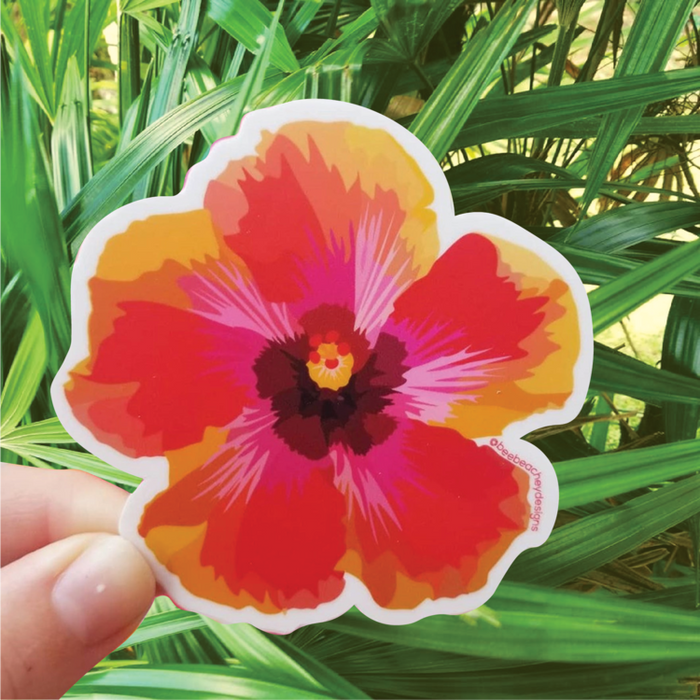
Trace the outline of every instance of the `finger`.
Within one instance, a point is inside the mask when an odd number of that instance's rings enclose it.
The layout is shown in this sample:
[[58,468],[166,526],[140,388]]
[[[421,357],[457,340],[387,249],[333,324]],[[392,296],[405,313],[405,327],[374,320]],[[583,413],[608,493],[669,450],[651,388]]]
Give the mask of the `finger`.
[[75,470],[50,470],[2,463],[0,470],[0,526],[1,548],[0,562],[2,566],[50,543],[81,532],[104,532],[117,533],[118,522],[127,494],[122,490],[96,477]]
[[132,544],[117,536],[101,534],[81,534],[50,544],[7,565],[0,571],[2,668],[0,696],[4,698],[52,698],[61,696],[88,671],[131,634],[147,611],[154,597],[155,583],[149,566]]

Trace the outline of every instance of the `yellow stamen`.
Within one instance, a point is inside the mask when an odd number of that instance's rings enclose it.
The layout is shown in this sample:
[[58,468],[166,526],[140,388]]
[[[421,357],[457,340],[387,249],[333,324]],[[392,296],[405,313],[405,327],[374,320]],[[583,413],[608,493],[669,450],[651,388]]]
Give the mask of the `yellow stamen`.
[[[334,342],[322,342],[311,352],[307,364],[309,375],[320,389],[327,389],[338,390],[346,386],[351,378],[354,359],[351,353],[342,354],[338,353],[338,344]],[[341,349],[346,350],[347,346]]]

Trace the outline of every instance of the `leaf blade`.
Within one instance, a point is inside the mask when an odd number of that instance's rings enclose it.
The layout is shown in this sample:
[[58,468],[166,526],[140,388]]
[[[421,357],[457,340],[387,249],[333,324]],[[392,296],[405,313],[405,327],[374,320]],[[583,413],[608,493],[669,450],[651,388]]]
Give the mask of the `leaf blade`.
[[419,648],[499,659],[585,663],[637,662],[676,659],[695,659],[697,646],[700,640],[700,622],[695,614],[663,607],[623,600],[611,600],[531,585],[502,582],[489,604],[495,619],[491,622],[478,619],[475,625],[459,617],[435,616],[401,628],[374,623],[355,611],[322,626],[326,628],[364,638]]
[[[649,0],[642,0],[631,30],[615,72],[615,77],[653,73],[662,69],[667,62],[677,39],[695,4],[695,0],[682,0],[670,6]],[[581,210],[583,215],[597,194],[600,186],[642,115],[644,109],[637,107],[632,109],[620,111],[603,118],[589,161],[586,186],[581,203]]]
[[509,580],[556,586],[585,574],[613,560],[639,546],[651,538],[681,522],[697,512],[700,495],[700,474],[637,497],[620,505],[586,517],[556,529],[542,547],[529,550],[519,557],[507,574]]
[[[208,13],[211,18],[228,33],[243,44],[251,52],[257,54],[262,48],[262,39],[273,22],[273,14],[258,0],[241,0],[241,2],[231,3],[224,0],[209,0]],[[270,62],[280,70],[289,73],[298,70],[300,66],[289,44],[283,28],[278,23],[275,30],[273,45],[270,56]]]
[[31,48],[35,66],[46,98],[50,117],[55,114],[54,81],[50,56],[47,43],[48,31],[45,21],[45,12],[39,0],[18,0],[21,10],[27,35]]
[[566,509],[632,491],[636,489],[692,474],[697,471],[700,460],[700,441],[690,439],[671,444],[599,455],[556,463],[555,468],[560,487],[559,509]]
[[38,313],[34,312],[30,317],[18,349],[11,366],[0,397],[0,412],[2,416],[0,423],[0,435],[7,437],[15,429],[19,422],[28,411],[44,375],[47,363],[47,352],[45,334]]
[[433,153],[439,161],[443,158],[476,105],[482,93],[519,36],[534,2],[530,0],[508,0],[501,8],[487,28],[476,34],[440,83],[411,125],[411,130]]
[[674,250],[629,272],[589,293],[589,298],[593,319],[594,335],[603,331],[627,315],[633,310],[657,294],[667,290],[700,267],[700,238],[690,243],[684,243]]

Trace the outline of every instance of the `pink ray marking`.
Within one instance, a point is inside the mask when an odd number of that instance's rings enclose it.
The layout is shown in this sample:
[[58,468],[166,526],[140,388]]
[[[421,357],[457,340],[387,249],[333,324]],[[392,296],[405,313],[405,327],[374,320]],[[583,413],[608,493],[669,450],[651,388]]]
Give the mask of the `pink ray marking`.
[[313,461],[293,451],[275,433],[273,427],[277,419],[268,402],[262,402],[258,407],[245,409],[228,427],[229,432],[226,444],[215,453],[202,468],[215,467],[203,481],[203,494],[212,494],[227,502],[226,509],[230,508],[239,497],[245,493],[246,503],[250,500],[254,491],[262,481],[269,484],[284,484],[288,493],[302,489],[309,472],[316,468],[331,467],[330,458],[325,463]]
[[463,331],[450,329],[446,326],[432,325],[429,319],[419,325],[405,326],[399,329],[399,336],[405,339],[409,351],[408,368],[404,373],[404,383],[397,388],[396,392],[408,398],[404,405],[408,416],[426,422],[442,423],[451,416],[453,402],[458,401],[476,401],[479,397],[478,390],[488,384],[498,371],[500,363],[510,358],[503,356],[490,356],[491,348],[476,350],[465,348],[455,352],[453,347],[465,343]]
[[203,467],[205,468],[215,462],[220,462],[215,471],[204,480],[202,495],[212,494],[228,502],[227,509],[234,503],[243,492],[247,490],[247,501],[260,480],[264,468],[272,451],[261,449],[264,441],[260,439],[266,430],[271,430],[275,418],[273,414],[256,409],[245,408],[242,413],[231,424],[227,443],[215,453]]
[[[372,472],[365,463],[368,458],[355,458],[356,465],[350,456],[341,448],[335,448],[330,451],[330,456],[334,466],[336,474],[334,482],[337,489],[346,496],[348,503],[348,517],[352,518],[353,508],[358,507],[364,519],[370,523],[373,534],[376,538],[378,528],[382,528],[385,532],[389,532],[388,523],[390,521],[400,528],[400,523],[385,493]],[[401,455],[397,454],[397,464],[402,463]],[[382,465],[373,465],[380,469]]]
[[205,266],[198,266],[194,275],[182,279],[180,284],[192,300],[196,314],[233,328],[244,328],[258,333],[268,339],[282,340],[287,337],[293,337],[299,329],[289,312],[286,304],[269,302],[263,298],[254,281],[245,278],[235,266],[218,261],[211,261]]
[[[355,291],[356,329],[371,337],[382,326],[392,312],[394,300],[410,285],[411,277],[407,273],[411,259],[402,248],[404,244],[398,237],[381,234],[395,225],[393,216],[385,226],[383,220],[383,211],[371,217],[365,212],[360,222],[356,236],[355,267],[356,287]],[[394,273],[390,272],[390,266],[402,257],[406,259]]]

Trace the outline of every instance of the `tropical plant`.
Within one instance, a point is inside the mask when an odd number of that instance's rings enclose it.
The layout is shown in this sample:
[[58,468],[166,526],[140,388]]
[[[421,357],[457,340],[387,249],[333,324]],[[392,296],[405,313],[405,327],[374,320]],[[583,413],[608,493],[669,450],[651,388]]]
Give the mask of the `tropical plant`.
[[[289,0],[278,4],[261,0],[122,0],[2,0],[2,459],[40,468],[82,469],[130,490],[139,482],[75,446],[56,418],[47,389],[70,343],[70,267],[82,240],[96,222],[128,200],[179,192],[187,169],[204,157],[213,140],[235,133],[242,114],[257,107],[315,96],[355,102],[397,119],[421,139],[444,165],[458,212],[490,211],[517,222],[561,251],[588,285],[597,341],[590,398],[576,421],[528,436],[554,462],[562,492],[558,525],[546,545],[521,555],[488,605],[464,617],[434,617],[403,628],[378,625],[356,612],[279,637],[243,625],[222,625],[159,598],[137,632],[77,684],[68,695],[110,697],[517,697],[522,698],[695,697],[700,679],[700,439],[700,196],[695,181],[700,133],[700,20],[694,0]],[[636,326],[627,320],[632,311],[671,295],[670,311]]]

